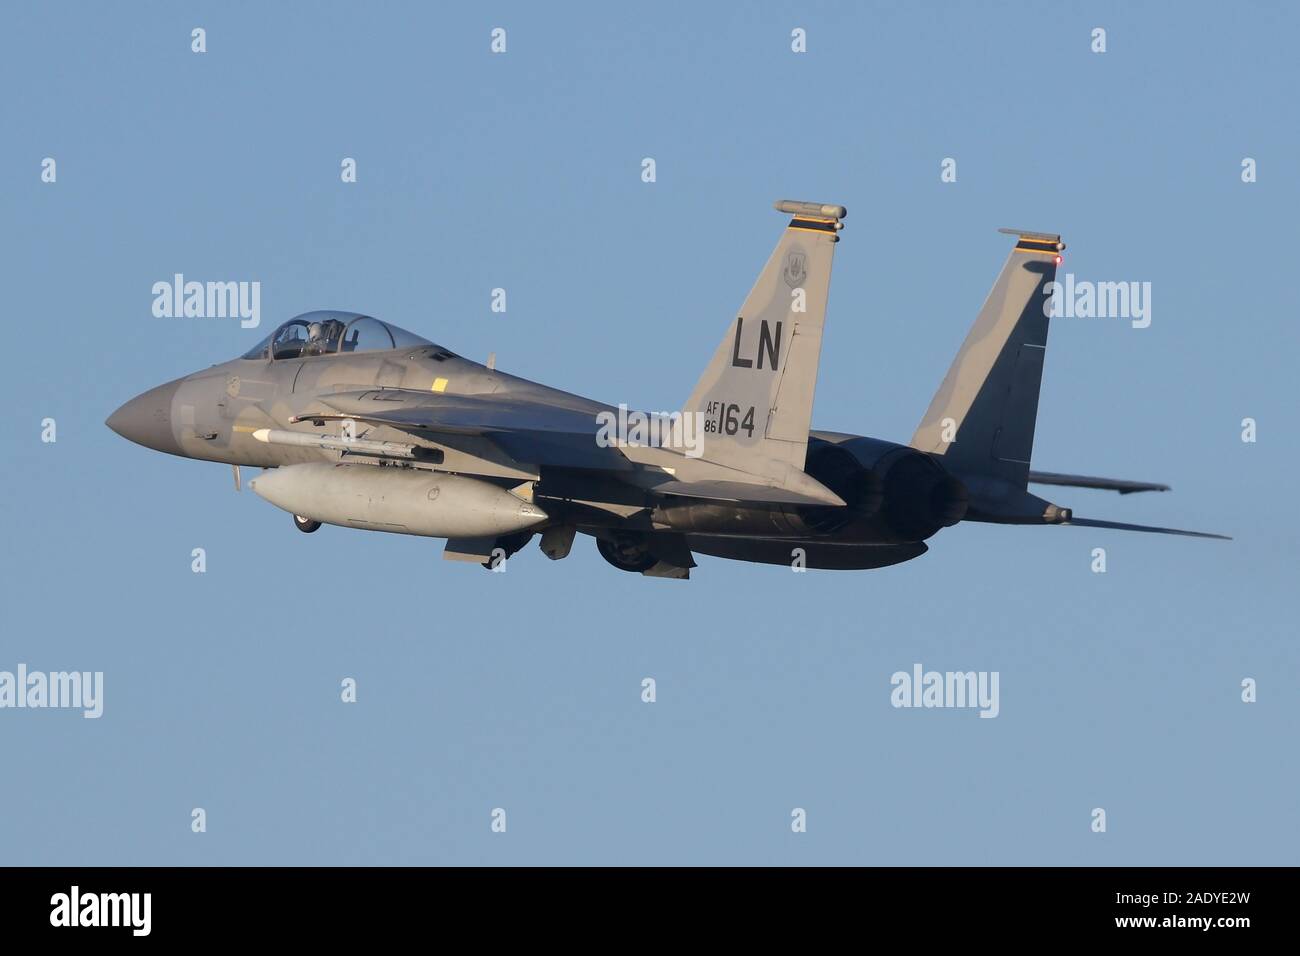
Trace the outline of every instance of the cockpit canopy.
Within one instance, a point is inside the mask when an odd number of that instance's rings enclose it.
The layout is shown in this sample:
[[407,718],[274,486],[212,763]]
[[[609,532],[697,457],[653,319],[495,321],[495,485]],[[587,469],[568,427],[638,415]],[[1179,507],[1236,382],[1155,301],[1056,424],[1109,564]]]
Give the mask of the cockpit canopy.
[[369,316],[342,311],[322,310],[301,314],[285,322],[242,357],[246,359],[270,358],[274,360],[295,359],[305,357],[426,347],[433,344],[419,336]]

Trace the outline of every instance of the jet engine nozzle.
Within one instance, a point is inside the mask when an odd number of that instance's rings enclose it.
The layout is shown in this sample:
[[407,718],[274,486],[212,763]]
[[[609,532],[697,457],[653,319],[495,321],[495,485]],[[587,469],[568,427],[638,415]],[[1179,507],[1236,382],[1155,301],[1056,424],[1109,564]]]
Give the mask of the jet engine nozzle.
[[842,497],[849,507],[842,509],[809,510],[807,517],[821,532],[837,531],[853,525],[866,534],[891,542],[923,541],[941,529],[960,522],[967,512],[969,497],[965,484],[950,474],[933,457],[904,446],[862,437],[839,443],[820,441],[809,451],[808,472]]

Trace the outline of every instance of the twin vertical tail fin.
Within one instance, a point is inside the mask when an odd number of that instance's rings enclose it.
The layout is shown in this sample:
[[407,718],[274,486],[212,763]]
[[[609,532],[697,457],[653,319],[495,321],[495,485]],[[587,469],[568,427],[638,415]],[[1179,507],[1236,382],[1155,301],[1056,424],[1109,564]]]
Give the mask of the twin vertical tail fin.
[[1059,235],[1004,229],[999,230],[1019,237],[968,335],[910,442],[911,446],[940,457],[953,475],[998,479],[1022,492],[1027,486],[1047,337],[1050,294],[1064,247]]
[[1164,484],[1031,471],[1030,467],[1054,283],[1064,247],[1059,235],[1002,229],[1018,238],[975,322],[909,444],[936,457],[969,488],[969,504],[965,519],[997,523],[1053,524],[1215,538],[1223,535],[1075,517],[1071,511],[1027,492],[1029,482],[1132,492],[1168,490]]
[[782,200],[774,208],[793,217],[684,407],[683,413],[698,413],[703,419],[703,459],[783,484],[794,471],[801,474],[805,462],[834,250],[846,211],[842,206]]

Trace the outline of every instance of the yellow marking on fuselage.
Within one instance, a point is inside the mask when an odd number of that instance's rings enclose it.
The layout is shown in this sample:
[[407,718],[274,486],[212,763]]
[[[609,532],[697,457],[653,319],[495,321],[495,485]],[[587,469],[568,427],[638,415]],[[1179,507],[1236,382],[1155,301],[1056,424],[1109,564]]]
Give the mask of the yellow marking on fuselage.
[[264,426],[253,426],[237,425],[233,427],[233,431],[237,433],[252,433]]
[[431,391],[436,392],[443,392],[446,390],[448,383],[448,379],[441,377],[439,377],[434,380],[431,387]]

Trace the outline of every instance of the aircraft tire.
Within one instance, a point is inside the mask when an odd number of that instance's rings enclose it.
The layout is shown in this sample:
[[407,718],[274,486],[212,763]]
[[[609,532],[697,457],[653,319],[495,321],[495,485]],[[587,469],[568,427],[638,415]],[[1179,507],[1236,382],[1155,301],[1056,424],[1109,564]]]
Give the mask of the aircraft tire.
[[647,551],[636,547],[632,542],[622,543],[597,537],[597,549],[605,560],[618,569],[632,573],[639,573],[647,570],[658,563],[658,559]]

